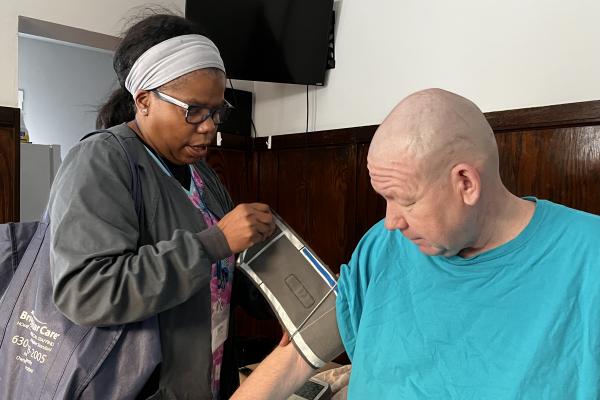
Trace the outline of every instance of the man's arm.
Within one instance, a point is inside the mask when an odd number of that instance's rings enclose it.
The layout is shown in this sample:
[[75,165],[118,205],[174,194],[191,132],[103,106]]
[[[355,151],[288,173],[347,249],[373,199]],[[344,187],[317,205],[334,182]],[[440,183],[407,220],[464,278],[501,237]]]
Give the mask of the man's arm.
[[286,344],[289,340],[285,334],[280,344],[269,356],[268,355],[241,385],[231,398],[231,400],[271,400],[286,399],[303,385],[307,379],[314,375],[315,371],[302,357],[293,345]]

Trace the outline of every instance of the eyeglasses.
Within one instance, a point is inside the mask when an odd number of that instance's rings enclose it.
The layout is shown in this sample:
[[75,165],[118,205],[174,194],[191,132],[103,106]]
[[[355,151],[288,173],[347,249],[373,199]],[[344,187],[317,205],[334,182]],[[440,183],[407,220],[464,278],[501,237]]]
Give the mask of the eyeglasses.
[[219,125],[225,122],[229,114],[234,107],[225,99],[223,106],[214,109],[199,105],[191,105],[170,96],[155,89],[151,91],[160,99],[164,101],[180,107],[186,110],[185,118],[187,123],[194,124],[199,124],[205,122],[208,118],[212,118],[212,120],[215,125]]

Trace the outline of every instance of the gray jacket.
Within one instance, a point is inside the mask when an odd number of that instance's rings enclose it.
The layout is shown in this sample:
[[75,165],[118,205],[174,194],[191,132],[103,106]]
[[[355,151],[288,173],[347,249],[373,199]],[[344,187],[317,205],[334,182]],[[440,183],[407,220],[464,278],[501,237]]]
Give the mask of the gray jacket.
[[[49,203],[51,226],[51,269],[56,306],[71,320],[82,325],[106,326],[138,321],[158,313],[163,355],[159,399],[212,399],[210,385],[212,361],[211,346],[210,277],[211,263],[232,255],[225,238],[216,226],[207,229],[201,214],[190,201],[178,181],[165,174],[149,155],[133,131],[124,124],[110,129],[126,141],[135,141],[139,144],[132,146],[137,152],[145,215],[145,226],[140,230],[130,190],[130,173],[123,151],[113,137],[107,134],[98,134],[78,144],[68,153],[59,170],[52,187]],[[216,175],[203,161],[196,165],[206,184],[206,206],[220,218],[232,208],[232,202]]]

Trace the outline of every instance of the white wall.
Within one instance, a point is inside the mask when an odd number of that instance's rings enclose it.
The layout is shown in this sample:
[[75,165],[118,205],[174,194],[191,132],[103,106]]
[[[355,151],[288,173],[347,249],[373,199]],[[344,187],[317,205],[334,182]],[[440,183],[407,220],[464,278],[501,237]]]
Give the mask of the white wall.
[[57,146],[49,146],[37,144],[25,143],[21,143],[20,146],[20,218],[20,222],[39,220],[43,213],[49,198],[50,189],[57,172],[60,165],[60,148]]
[[86,133],[94,130],[98,108],[117,85],[116,76],[112,67],[112,53],[25,37],[20,37],[18,42],[19,78],[19,88],[24,90],[24,101],[23,105],[25,121],[31,142],[41,144],[59,144],[63,158],[74,144]]
[[[17,84],[18,80],[17,51],[18,16],[24,16],[110,35],[118,36],[123,27],[125,17],[132,15],[131,9],[149,3],[144,0],[80,0],[76,1],[68,0],[0,0],[0,106],[17,107]],[[160,4],[168,7],[183,10],[185,5],[185,0],[152,0],[152,4]]]
[[[598,50],[600,3],[596,0],[450,0],[338,0],[339,13],[336,34],[336,68],[331,71],[326,88],[311,88],[311,119],[310,130],[318,130],[380,123],[387,113],[402,97],[416,90],[428,87],[442,87],[462,94],[472,99],[485,111],[589,100],[600,98],[600,54]],[[76,2],[69,0],[1,0],[0,8],[0,105],[17,106],[17,16],[21,15],[116,36],[122,28],[122,18],[132,7],[144,4],[144,0],[83,0]],[[255,120],[259,135],[300,132],[304,130],[306,121],[305,86],[254,83],[256,101]],[[185,0],[174,0],[162,3],[184,9]]]
[[[500,1],[484,0],[340,0],[336,36],[336,68],[330,72],[327,87],[311,88],[311,109],[316,105],[316,113],[311,112],[310,131],[380,123],[394,105],[407,94],[428,87],[439,87],[454,91],[475,101],[484,111],[488,111],[600,99],[600,22],[600,2],[596,0],[504,0]],[[306,86],[255,83],[256,102],[255,121],[259,135],[301,132],[306,128]]]

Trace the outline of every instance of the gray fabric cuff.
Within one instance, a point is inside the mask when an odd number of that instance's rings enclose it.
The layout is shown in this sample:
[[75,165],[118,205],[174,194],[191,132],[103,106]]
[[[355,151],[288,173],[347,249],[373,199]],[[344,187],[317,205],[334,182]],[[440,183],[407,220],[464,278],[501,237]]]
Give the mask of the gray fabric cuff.
[[222,231],[216,224],[211,227],[196,234],[202,243],[206,253],[212,263],[226,258],[233,254]]

